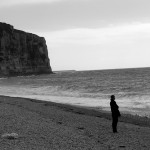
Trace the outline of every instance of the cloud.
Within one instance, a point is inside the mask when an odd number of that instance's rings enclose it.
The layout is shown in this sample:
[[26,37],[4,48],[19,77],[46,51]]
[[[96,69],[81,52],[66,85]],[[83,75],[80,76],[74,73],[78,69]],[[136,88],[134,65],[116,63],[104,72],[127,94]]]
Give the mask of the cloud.
[[150,47],[149,43],[150,39],[150,23],[145,24],[141,23],[136,23],[132,24],[124,24],[115,26],[111,26],[103,28],[96,29],[82,28],[66,30],[59,31],[53,32],[37,33],[40,35],[45,37],[48,45],[49,53],[51,59],[51,63],[54,69],[54,70],[61,69],[75,69],[79,70],[90,69],[100,69],[113,68],[140,67],[144,67],[149,66],[150,62],[149,57],[150,53],[149,51]]
[[19,5],[30,4],[45,3],[50,3],[54,2],[52,3],[57,2],[67,2],[65,1],[72,2],[80,2],[78,1],[82,2],[80,1],[84,2],[88,2],[92,0],[1,0],[1,2],[0,7],[9,6]]
[[137,39],[150,38],[150,23],[142,24],[144,23],[134,23],[132,24],[126,24],[114,26],[110,26],[108,27],[95,29],[85,28],[81,28],[64,30],[60,31],[50,32],[40,33],[43,35],[50,41],[53,43],[60,44],[69,44],[96,45],[103,45],[107,43],[112,43],[116,42],[119,44],[118,42],[121,41],[126,42],[124,41],[132,42]]
[[111,24],[125,23],[129,23],[137,21],[142,22],[150,22],[150,16],[149,1],[145,0],[144,3],[140,0],[125,0],[127,1],[119,0],[62,0],[23,0],[25,1],[19,0],[8,0],[2,0],[0,5],[5,4],[9,5],[9,7],[1,7],[0,12],[0,17],[2,22],[6,22],[11,24],[15,27],[24,30],[39,31],[49,31],[78,28],[96,28],[105,27]]
[[0,7],[14,6],[17,5],[31,4],[44,3],[48,3],[62,1],[60,0],[1,0]]

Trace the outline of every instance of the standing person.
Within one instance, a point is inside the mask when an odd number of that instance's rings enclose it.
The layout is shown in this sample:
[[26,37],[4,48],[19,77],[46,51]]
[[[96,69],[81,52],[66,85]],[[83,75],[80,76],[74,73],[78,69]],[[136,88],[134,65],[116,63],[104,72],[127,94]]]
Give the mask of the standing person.
[[111,99],[110,104],[112,115],[112,128],[114,133],[117,133],[117,129],[118,117],[120,117],[121,116],[119,110],[119,106],[116,104],[115,97],[114,95],[111,95],[111,97],[110,101]]

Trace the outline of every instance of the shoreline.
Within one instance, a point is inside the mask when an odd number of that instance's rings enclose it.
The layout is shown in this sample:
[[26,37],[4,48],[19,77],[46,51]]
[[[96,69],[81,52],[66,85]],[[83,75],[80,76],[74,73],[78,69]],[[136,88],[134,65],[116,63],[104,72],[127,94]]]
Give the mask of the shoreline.
[[[74,106],[66,104],[57,103],[46,101],[32,99],[28,98],[24,98],[5,96],[0,96],[0,144],[0,149],[20,149],[27,150],[31,149],[40,150],[74,150],[79,149],[85,150],[89,149],[96,150],[104,150],[117,149],[119,150],[124,149],[149,150],[150,145],[149,141],[150,137],[150,122],[148,118],[140,117],[129,115],[122,114],[122,116],[119,120],[118,127],[118,133],[116,134],[113,133],[111,127],[111,113],[101,110],[93,110],[93,108],[89,108]],[[17,138],[8,138],[3,135],[12,134],[17,136]],[[144,124],[143,120],[148,122],[148,124]]]
[[[90,116],[101,118],[106,118],[104,119],[112,120],[111,113],[110,111],[104,110],[102,109],[104,108],[97,107],[99,108],[93,107],[83,106],[70,104],[57,102],[48,101],[44,100],[40,100],[31,98],[17,97],[6,96],[0,95],[0,99],[3,98],[15,99],[20,100],[24,100],[36,103],[43,104],[46,106],[54,106],[63,109],[65,111],[78,114]],[[138,125],[144,127],[150,127],[150,118],[149,118],[146,116],[142,116],[135,114],[135,115],[133,114],[121,112],[121,117],[119,118],[119,122],[129,123],[134,125]]]
[[[45,101],[49,101],[59,103],[73,105],[78,107],[78,106],[90,108],[96,109],[100,109],[106,111],[110,111],[109,102],[111,101],[108,99],[102,99],[86,97],[79,97],[72,95],[63,95],[63,93],[57,94],[56,93],[52,94],[53,90],[50,90],[49,93],[45,93],[43,96],[42,93],[44,90],[39,88],[35,90],[34,87],[30,89],[31,88],[17,88],[11,87],[6,86],[1,88],[3,91],[0,95],[4,96],[17,97],[23,98],[27,98]],[[142,107],[144,108],[136,107],[136,103],[135,105],[133,104],[138,102],[133,101],[133,103],[129,102],[132,100],[124,100],[128,104],[122,104],[123,99],[117,99],[117,101],[116,101],[119,106],[119,110],[123,113],[125,114],[129,114],[137,116],[147,117],[150,118],[150,111],[147,106]],[[47,90],[46,88],[45,90]],[[54,92],[56,92],[55,90]],[[25,92],[22,92],[23,91]]]

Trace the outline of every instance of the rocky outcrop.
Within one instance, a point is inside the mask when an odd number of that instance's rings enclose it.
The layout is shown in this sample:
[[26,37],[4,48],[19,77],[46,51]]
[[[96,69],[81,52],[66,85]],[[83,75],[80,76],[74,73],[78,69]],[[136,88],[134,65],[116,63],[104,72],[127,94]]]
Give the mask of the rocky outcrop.
[[14,29],[11,25],[4,23],[0,23],[0,76],[22,75],[33,74],[52,73],[48,56],[48,52],[45,39],[34,34],[30,33],[26,33],[26,32]]

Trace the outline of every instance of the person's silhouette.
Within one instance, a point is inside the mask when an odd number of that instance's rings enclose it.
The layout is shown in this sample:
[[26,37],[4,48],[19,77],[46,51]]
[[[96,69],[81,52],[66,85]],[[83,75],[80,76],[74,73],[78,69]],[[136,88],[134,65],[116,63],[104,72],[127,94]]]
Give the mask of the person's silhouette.
[[117,131],[117,129],[118,117],[120,117],[121,116],[119,111],[119,107],[116,103],[115,100],[115,96],[113,95],[111,95],[111,97],[110,101],[111,99],[110,104],[112,115],[112,128],[114,133],[118,132]]

